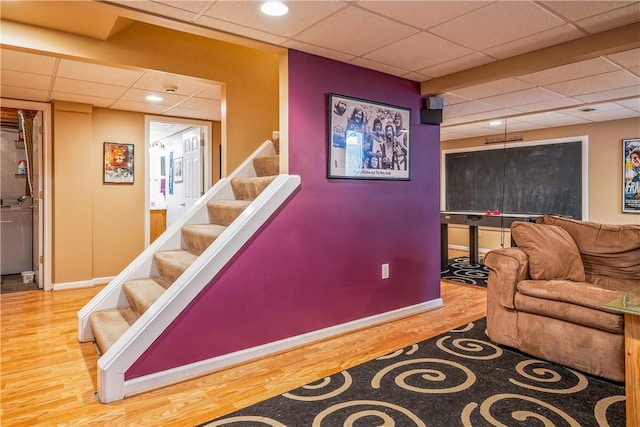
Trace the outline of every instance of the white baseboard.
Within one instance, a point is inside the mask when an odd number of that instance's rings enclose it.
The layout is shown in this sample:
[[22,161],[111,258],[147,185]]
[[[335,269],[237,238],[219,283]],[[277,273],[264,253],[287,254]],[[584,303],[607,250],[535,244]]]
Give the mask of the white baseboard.
[[71,282],[61,283],[54,283],[52,289],[53,291],[64,290],[76,289],[81,288],[91,287],[99,285],[104,285],[110,282],[114,277],[106,277],[104,278],[96,278],[88,280],[82,281]]
[[430,301],[353,321],[266,344],[183,366],[125,381],[125,396],[129,396],[183,381],[246,362],[296,348],[360,329],[395,320],[422,312],[442,307],[443,303],[441,297]]

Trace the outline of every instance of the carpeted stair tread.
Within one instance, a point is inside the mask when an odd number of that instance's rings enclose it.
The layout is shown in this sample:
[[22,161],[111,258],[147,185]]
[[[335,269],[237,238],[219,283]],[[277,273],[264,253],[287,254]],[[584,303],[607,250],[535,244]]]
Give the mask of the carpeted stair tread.
[[245,200],[214,200],[207,203],[210,224],[211,223],[223,226],[229,226],[246,208],[252,202]]
[[197,256],[185,250],[178,249],[178,250],[157,251],[153,256],[154,262],[160,274],[164,279],[172,283],[197,259]]
[[261,177],[277,175],[279,174],[279,155],[272,155],[270,156],[259,156],[253,159],[253,166],[257,177]]
[[183,226],[181,230],[184,242],[188,251],[196,255],[202,254],[220,235],[220,234],[228,227],[216,224],[192,224]]
[[134,310],[129,307],[113,309],[98,311],[91,314],[89,320],[94,336],[97,345],[101,354],[104,354],[117,340],[139,317]]
[[231,186],[236,200],[245,200],[252,201],[278,176],[268,176],[266,177],[247,177],[235,178],[231,180]]
[[157,277],[153,278],[134,279],[124,282],[123,289],[125,294],[130,305],[138,315],[142,315],[162,294],[171,284],[171,283],[161,277]]

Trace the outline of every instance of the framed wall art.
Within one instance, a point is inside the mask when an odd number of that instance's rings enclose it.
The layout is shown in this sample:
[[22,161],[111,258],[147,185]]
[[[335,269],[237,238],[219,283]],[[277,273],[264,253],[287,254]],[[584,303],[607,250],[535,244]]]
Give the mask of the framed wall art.
[[410,180],[410,109],[329,93],[329,129],[328,178]]
[[179,157],[174,159],[174,182],[177,183],[183,182],[183,157]]
[[103,183],[124,184],[130,184],[134,182],[134,144],[123,144],[119,143],[105,142],[103,148]]
[[625,139],[622,141],[623,173],[623,198],[622,213],[640,213],[640,138],[633,139]]

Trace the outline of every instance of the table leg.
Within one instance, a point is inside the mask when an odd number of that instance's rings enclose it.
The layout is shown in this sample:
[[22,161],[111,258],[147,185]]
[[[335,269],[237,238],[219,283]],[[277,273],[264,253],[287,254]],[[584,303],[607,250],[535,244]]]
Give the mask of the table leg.
[[471,264],[478,264],[478,254],[479,250],[478,245],[478,225],[469,225],[469,259]]
[[640,316],[632,314],[624,314],[625,328],[625,383],[626,405],[626,423],[627,427],[636,427],[640,426]]
[[441,223],[441,269],[443,270],[447,268],[448,264],[448,223]]

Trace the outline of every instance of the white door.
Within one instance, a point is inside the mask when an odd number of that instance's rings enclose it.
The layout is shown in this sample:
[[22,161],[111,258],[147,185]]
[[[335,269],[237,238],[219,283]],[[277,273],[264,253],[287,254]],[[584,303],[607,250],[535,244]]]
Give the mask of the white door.
[[184,137],[184,152],[183,156],[184,166],[184,201],[186,209],[193,205],[203,193],[203,178],[200,145],[201,147],[201,133],[199,128],[195,128],[193,132],[186,133]]

